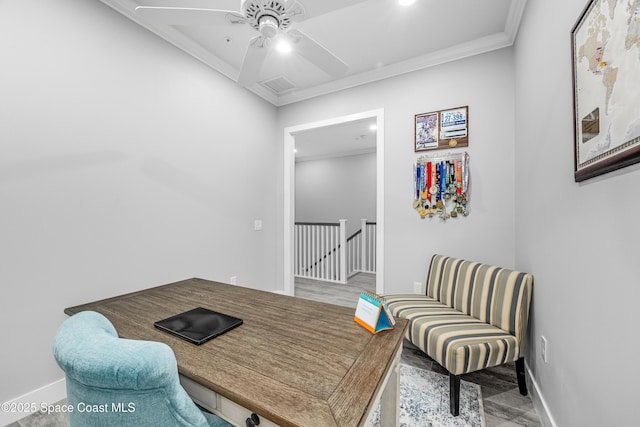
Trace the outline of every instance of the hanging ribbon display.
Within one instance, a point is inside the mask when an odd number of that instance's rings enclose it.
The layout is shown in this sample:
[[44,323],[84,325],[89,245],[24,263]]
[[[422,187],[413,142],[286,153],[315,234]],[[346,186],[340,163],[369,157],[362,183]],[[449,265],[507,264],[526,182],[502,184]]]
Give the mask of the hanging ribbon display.
[[469,215],[469,154],[465,152],[445,155],[421,156],[413,166],[414,188],[414,196],[413,207],[418,213],[422,219],[436,215],[443,220]]

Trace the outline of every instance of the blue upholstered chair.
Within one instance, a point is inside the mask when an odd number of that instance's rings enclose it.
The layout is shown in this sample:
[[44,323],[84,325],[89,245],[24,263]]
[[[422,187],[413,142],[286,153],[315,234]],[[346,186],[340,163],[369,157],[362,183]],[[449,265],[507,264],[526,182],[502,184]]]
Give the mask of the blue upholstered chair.
[[118,338],[116,330],[108,319],[96,312],[85,311],[68,318],[61,326],[55,338],[54,349],[55,359],[66,375],[67,401],[74,411],[69,414],[71,426],[133,426],[137,427],[186,426],[203,426],[225,427],[231,425],[215,415],[202,411],[194,404],[180,384],[175,356],[171,348],[162,343]]

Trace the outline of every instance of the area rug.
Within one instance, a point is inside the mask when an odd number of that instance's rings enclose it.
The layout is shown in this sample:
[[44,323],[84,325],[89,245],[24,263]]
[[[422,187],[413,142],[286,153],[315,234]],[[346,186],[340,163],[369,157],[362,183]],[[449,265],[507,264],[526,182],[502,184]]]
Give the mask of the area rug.
[[[461,381],[460,392],[460,413],[458,417],[451,416],[449,402],[449,377],[438,373],[400,364],[400,427],[407,427],[486,427],[480,386],[466,381]],[[379,406],[372,415],[365,427],[386,427],[379,424]]]

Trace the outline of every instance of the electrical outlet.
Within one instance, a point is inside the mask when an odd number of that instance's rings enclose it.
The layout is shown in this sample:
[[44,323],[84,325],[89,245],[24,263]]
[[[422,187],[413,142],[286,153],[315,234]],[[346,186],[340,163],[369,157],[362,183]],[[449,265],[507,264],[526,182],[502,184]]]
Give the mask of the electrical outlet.
[[254,230],[257,231],[261,231],[263,229],[263,225],[262,220],[258,220],[260,219],[254,221]]
[[230,284],[234,285],[237,284],[237,276],[234,276],[230,277]]
[[547,339],[543,336],[541,336],[540,347],[540,353],[542,360],[546,363],[548,363],[548,346]]
[[413,282],[413,289],[414,293],[419,294],[423,293],[422,292],[422,284],[423,283],[415,281],[417,282]]

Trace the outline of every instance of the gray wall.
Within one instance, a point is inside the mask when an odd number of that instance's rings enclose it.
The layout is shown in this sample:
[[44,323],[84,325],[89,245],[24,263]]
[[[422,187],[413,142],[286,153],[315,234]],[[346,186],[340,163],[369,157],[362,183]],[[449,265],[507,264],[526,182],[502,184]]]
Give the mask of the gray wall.
[[[63,309],[80,303],[195,276],[224,281],[235,275],[239,284],[266,289],[275,289],[274,223],[275,137],[276,109],[99,2],[80,0],[7,0],[0,3],[0,202],[0,325],[0,403],[9,400],[64,377],[50,354],[54,334],[65,317]],[[254,218],[264,220],[264,231],[253,231]]]
[[[538,0],[528,2],[515,50],[516,106],[516,265],[535,275],[528,363],[552,418],[557,426],[614,426],[639,425],[636,409],[640,371],[636,358],[639,353],[637,304],[640,299],[640,228],[637,222],[640,200],[636,197],[640,183],[640,169],[637,165],[581,183],[573,182],[573,120],[570,33],[587,0],[554,1]],[[548,364],[542,361],[539,354],[540,335],[548,339]],[[627,2],[618,3],[618,8],[625,7]]]
[[376,221],[376,153],[371,153],[297,162],[295,166],[295,222],[336,222],[340,219],[347,219],[347,230],[349,235],[361,228],[361,219]]

